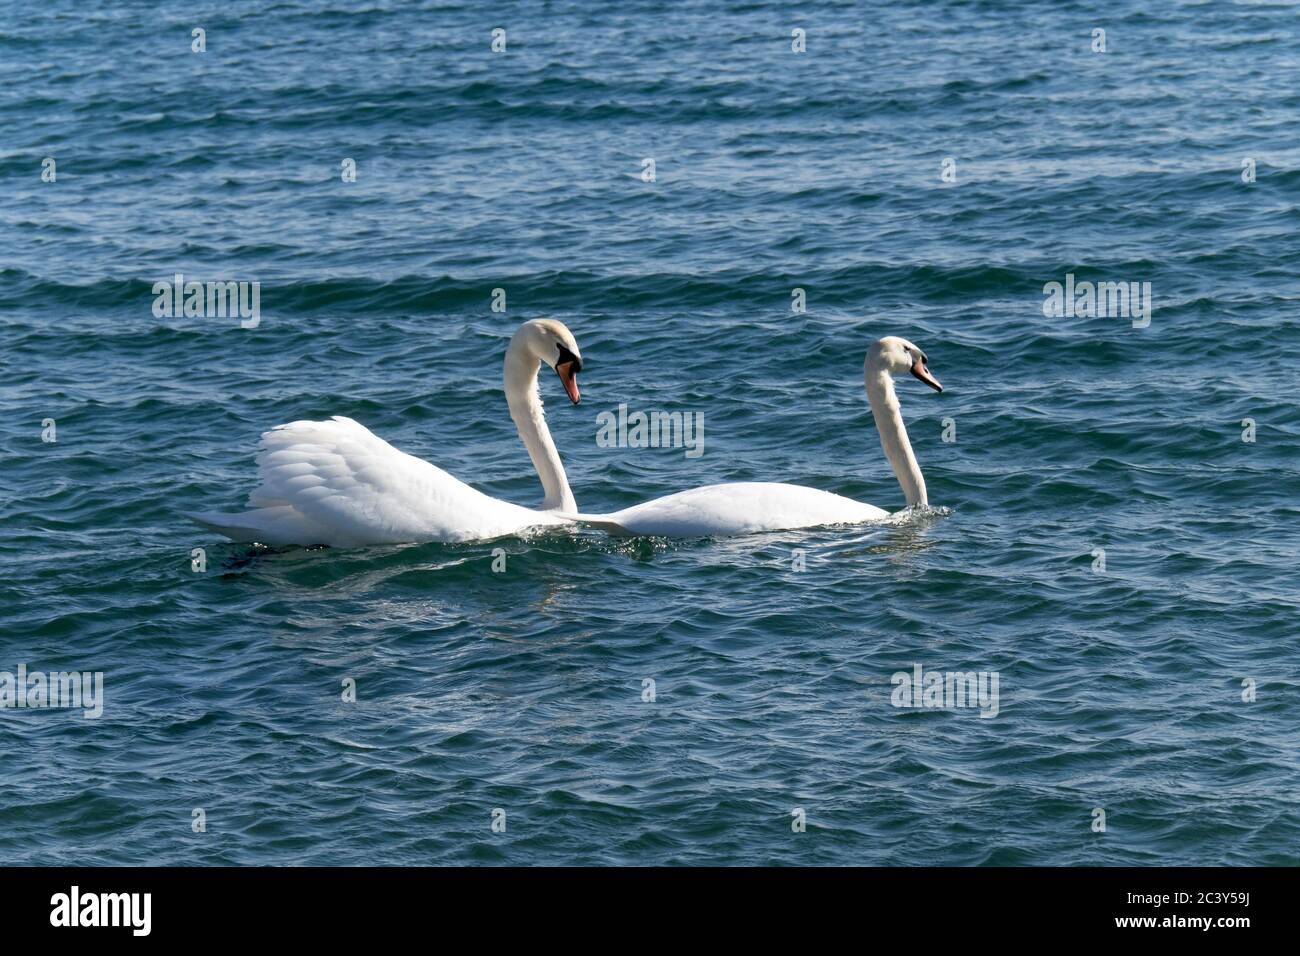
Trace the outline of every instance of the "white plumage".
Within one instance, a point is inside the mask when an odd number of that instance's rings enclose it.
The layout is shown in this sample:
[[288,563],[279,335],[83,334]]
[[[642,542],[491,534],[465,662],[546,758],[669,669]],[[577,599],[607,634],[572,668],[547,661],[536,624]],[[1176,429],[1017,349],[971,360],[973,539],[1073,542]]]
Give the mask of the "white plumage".
[[191,517],[234,540],[276,545],[323,544],[339,547],[420,541],[453,542],[498,537],[528,527],[563,523],[560,517],[491,498],[430,463],[400,451],[352,419],[337,416],[327,421],[295,421],[262,434],[258,459],[260,484],[247,500],[250,510],[239,514],[197,513]]
[[762,482],[742,482],[710,485],[670,495],[609,514],[572,516],[581,523],[617,534],[678,537],[687,536],[722,536],[842,524],[855,524],[887,518],[889,514],[880,508],[821,490],[789,484]]
[[[664,536],[721,536],[877,521],[889,516],[883,509],[822,490],[782,483],[747,482],[710,485],[670,495],[609,514],[573,514],[569,516],[582,524],[616,534]],[[943,388],[929,372],[925,353],[912,343],[897,337],[885,337],[872,344],[864,364],[864,382],[883,449],[903,490],[908,508],[928,504],[924,480],[911,448],[895,392],[892,375],[906,371],[940,392]]]
[[[530,528],[576,522],[618,534],[665,536],[720,536],[876,521],[889,517],[885,510],[835,494],[798,485],[758,482],[715,484],[671,495],[608,514],[579,514],[543,414],[535,376],[542,361],[556,368],[573,402],[579,401],[575,373],[582,366],[573,337],[558,321],[525,322],[512,340],[506,359],[505,388],[511,414],[543,484],[546,498],[538,511],[488,497],[430,463],[400,451],[349,418],[288,423],[263,434],[258,462],[260,482],[243,513],[197,513],[190,517],[232,539],[276,545],[322,544],[340,547],[425,541],[457,542],[495,538]],[[941,392],[942,388],[927,369],[925,353],[905,340],[889,336],[874,343],[865,362],[864,379],[882,446],[910,506],[927,505],[926,488],[902,419],[891,375],[906,370]]]
[[250,510],[242,513],[201,512],[190,518],[236,541],[280,545],[327,545],[339,547],[430,541],[457,542],[495,538],[534,527],[567,523],[559,512],[577,510],[563,468],[546,424],[538,391],[537,374],[542,362],[556,369],[573,403],[579,400],[576,373],[582,366],[577,344],[569,330],[555,320],[536,320],[524,323],[512,338],[505,360],[505,393],[512,417],[540,477],[545,495],[541,510],[526,508],[485,495],[434,465],[398,450],[352,419],[337,416],[327,421],[294,421],[262,434],[258,459],[260,483],[247,500]]

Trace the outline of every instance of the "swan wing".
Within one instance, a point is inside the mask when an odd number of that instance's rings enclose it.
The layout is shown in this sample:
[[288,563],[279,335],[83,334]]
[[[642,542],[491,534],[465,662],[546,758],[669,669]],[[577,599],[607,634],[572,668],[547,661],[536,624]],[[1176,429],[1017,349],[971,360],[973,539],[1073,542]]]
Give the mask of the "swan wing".
[[201,513],[191,517],[235,540],[254,540],[269,544],[326,544],[340,547],[421,541],[461,541],[494,537],[536,525],[557,523],[557,517],[494,499],[474,489],[430,463],[400,451],[352,419],[337,416],[327,421],[295,421],[263,433],[258,460],[260,484],[249,497],[250,511],[241,514]]
[[678,537],[701,536],[727,536],[766,531],[788,530],[838,524],[854,524],[885,519],[889,514],[882,509],[838,495],[798,485],[760,482],[741,482],[706,486],[663,497],[610,514],[577,514],[564,516],[588,526],[616,534]]

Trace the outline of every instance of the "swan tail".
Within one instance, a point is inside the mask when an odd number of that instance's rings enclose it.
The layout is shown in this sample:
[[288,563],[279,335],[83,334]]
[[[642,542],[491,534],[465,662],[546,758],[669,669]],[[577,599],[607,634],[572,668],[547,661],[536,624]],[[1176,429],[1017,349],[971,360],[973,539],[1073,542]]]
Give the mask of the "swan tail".
[[312,544],[319,536],[309,520],[290,506],[267,507],[241,513],[199,512],[186,512],[185,517],[236,542],[275,545]]
[[623,536],[635,536],[636,533],[618,522],[610,515],[598,515],[575,513],[555,512],[558,516],[590,528],[600,530],[612,535]]

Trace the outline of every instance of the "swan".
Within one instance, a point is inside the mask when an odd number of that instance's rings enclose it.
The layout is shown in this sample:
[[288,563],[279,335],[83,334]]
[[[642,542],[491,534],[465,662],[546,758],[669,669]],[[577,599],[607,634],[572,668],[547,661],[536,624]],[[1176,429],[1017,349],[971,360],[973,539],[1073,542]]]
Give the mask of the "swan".
[[[889,516],[883,509],[820,490],[786,483],[742,482],[706,486],[663,497],[610,514],[570,514],[574,521],[615,534],[677,537],[696,536],[721,536],[877,521]],[[928,505],[925,482],[909,442],[894,387],[893,376],[908,372],[940,393],[944,389],[928,368],[928,357],[919,347],[902,338],[887,335],[869,348],[864,365],[864,382],[884,452],[902,488],[908,507]]]
[[545,420],[537,379],[542,362],[555,369],[572,404],[581,401],[576,377],[583,364],[573,334],[558,320],[534,320],[524,323],[512,336],[504,362],[504,387],[510,414],[542,482],[545,497],[538,511],[486,496],[434,465],[400,451],[351,418],[336,416],[327,421],[294,421],[263,433],[258,460],[260,483],[247,500],[250,510],[242,513],[200,512],[187,517],[235,541],[280,545],[324,545],[342,547],[434,541],[457,542],[495,538],[528,528],[569,523],[560,513],[576,512],[577,506]]

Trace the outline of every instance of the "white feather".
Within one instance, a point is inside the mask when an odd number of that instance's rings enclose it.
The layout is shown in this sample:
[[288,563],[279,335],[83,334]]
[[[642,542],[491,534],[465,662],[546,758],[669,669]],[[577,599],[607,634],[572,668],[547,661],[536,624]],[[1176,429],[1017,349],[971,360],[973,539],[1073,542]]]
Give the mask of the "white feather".
[[[834,494],[802,486],[778,483],[742,482],[706,486],[664,497],[609,514],[569,514],[574,520],[609,533],[658,536],[722,536],[878,521],[889,517],[883,509]],[[942,392],[942,388],[928,371],[924,353],[912,343],[896,337],[884,337],[871,346],[864,364],[864,383],[884,452],[901,486],[908,507],[927,505],[926,487],[903,424],[892,376],[907,371]]]
[[499,537],[528,527],[563,523],[560,517],[491,498],[430,463],[400,451],[352,419],[337,416],[328,421],[295,421],[262,434],[258,459],[260,484],[248,499],[250,511],[239,514],[199,513],[192,518],[236,541],[254,541],[270,545],[323,544],[340,547],[419,541],[462,541]]
[[889,517],[885,510],[832,493],[797,485],[761,482],[743,482],[705,486],[667,496],[609,514],[579,514],[566,516],[595,528],[616,534],[678,537],[685,536],[721,536],[873,521]]
[[[544,487],[543,510],[533,510],[489,497],[428,462],[400,451],[352,419],[337,416],[327,421],[294,421],[262,434],[258,459],[260,483],[247,500],[250,511],[239,513],[203,512],[188,517],[234,540],[275,545],[328,545],[338,547],[429,541],[455,542],[495,538],[531,528],[565,523],[557,509],[577,510],[560,459],[547,428],[537,387],[537,372],[543,361],[552,366],[566,349],[580,363],[577,345],[568,329],[555,320],[533,320],[520,326],[506,352],[504,384],[511,415]],[[576,377],[570,372],[572,395],[577,400]]]

